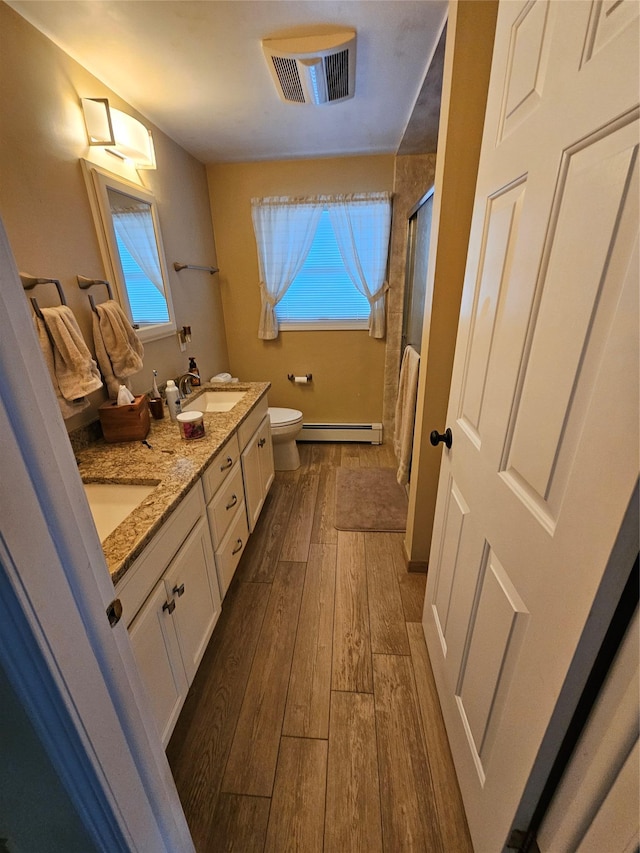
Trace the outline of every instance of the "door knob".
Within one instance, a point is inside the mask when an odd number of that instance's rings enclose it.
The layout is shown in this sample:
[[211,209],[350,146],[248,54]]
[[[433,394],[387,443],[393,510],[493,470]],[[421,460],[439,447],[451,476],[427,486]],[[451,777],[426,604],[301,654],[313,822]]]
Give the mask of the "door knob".
[[430,442],[435,448],[440,442],[444,442],[444,443],[449,450],[452,445],[452,433],[450,428],[447,428],[443,434],[438,433],[436,429],[430,433]]

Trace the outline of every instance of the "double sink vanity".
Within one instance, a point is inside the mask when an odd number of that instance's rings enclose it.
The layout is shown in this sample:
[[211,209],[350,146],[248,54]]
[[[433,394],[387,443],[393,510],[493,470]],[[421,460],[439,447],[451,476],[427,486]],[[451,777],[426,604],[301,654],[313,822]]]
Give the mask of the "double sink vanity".
[[267,396],[269,382],[235,384],[233,390],[206,385],[183,402],[183,409],[204,412],[205,436],[196,440],[183,440],[178,425],[167,417],[153,422],[146,440],[108,445],[101,440],[77,453],[80,473],[132,644],[133,650],[148,697],[148,706],[164,745],[168,742],[190,686],[221,611],[222,602],[249,537],[257,521],[274,474]]

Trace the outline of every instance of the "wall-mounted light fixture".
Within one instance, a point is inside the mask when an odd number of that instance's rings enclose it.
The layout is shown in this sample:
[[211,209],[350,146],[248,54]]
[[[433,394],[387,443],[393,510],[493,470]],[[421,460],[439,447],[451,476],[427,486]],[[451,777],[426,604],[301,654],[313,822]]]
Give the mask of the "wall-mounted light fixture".
[[110,106],[107,98],[82,98],[82,104],[89,145],[102,147],[119,158],[132,161],[136,169],[156,169],[156,164],[154,147],[151,132],[138,120]]

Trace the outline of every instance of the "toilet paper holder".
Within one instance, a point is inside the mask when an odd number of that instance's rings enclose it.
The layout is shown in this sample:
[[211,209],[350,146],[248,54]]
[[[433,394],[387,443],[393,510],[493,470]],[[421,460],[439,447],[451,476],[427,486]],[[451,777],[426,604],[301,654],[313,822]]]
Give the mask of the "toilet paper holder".
[[288,380],[297,384],[305,384],[312,381],[312,373],[307,373],[309,374],[295,376],[294,374],[288,374]]

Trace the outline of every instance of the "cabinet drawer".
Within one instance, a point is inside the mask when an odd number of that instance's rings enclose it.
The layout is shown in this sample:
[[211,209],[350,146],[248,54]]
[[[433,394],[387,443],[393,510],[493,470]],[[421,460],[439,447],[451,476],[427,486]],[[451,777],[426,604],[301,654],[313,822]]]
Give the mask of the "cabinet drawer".
[[197,483],[190,491],[129,569],[120,583],[116,585],[115,591],[123,606],[123,615],[128,626],[138,612],[158,580],[163,574],[179,548],[200,517],[204,515],[205,508],[201,484]]
[[248,529],[245,508],[243,502],[222,543],[215,553],[215,559],[220,587],[220,594],[223,599],[232,579],[247,542],[248,536]]
[[205,499],[207,503],[212,499],[219,487],[227,477],[238,460],[240,453],[237,436],[234,432],[234,434],[223,447],[215,457],[204,473],[202,478],[204,490]]
[[244,498],[242,471],[240,464],[236,463],[227,479],[219,489],[216,495],[207,508],[209,522],[215,549],[220,545]]
[[251,411],[247,417],[239,426],[237,432],[240,450],[244,449],[268,411],[268,402],[265,394]]

